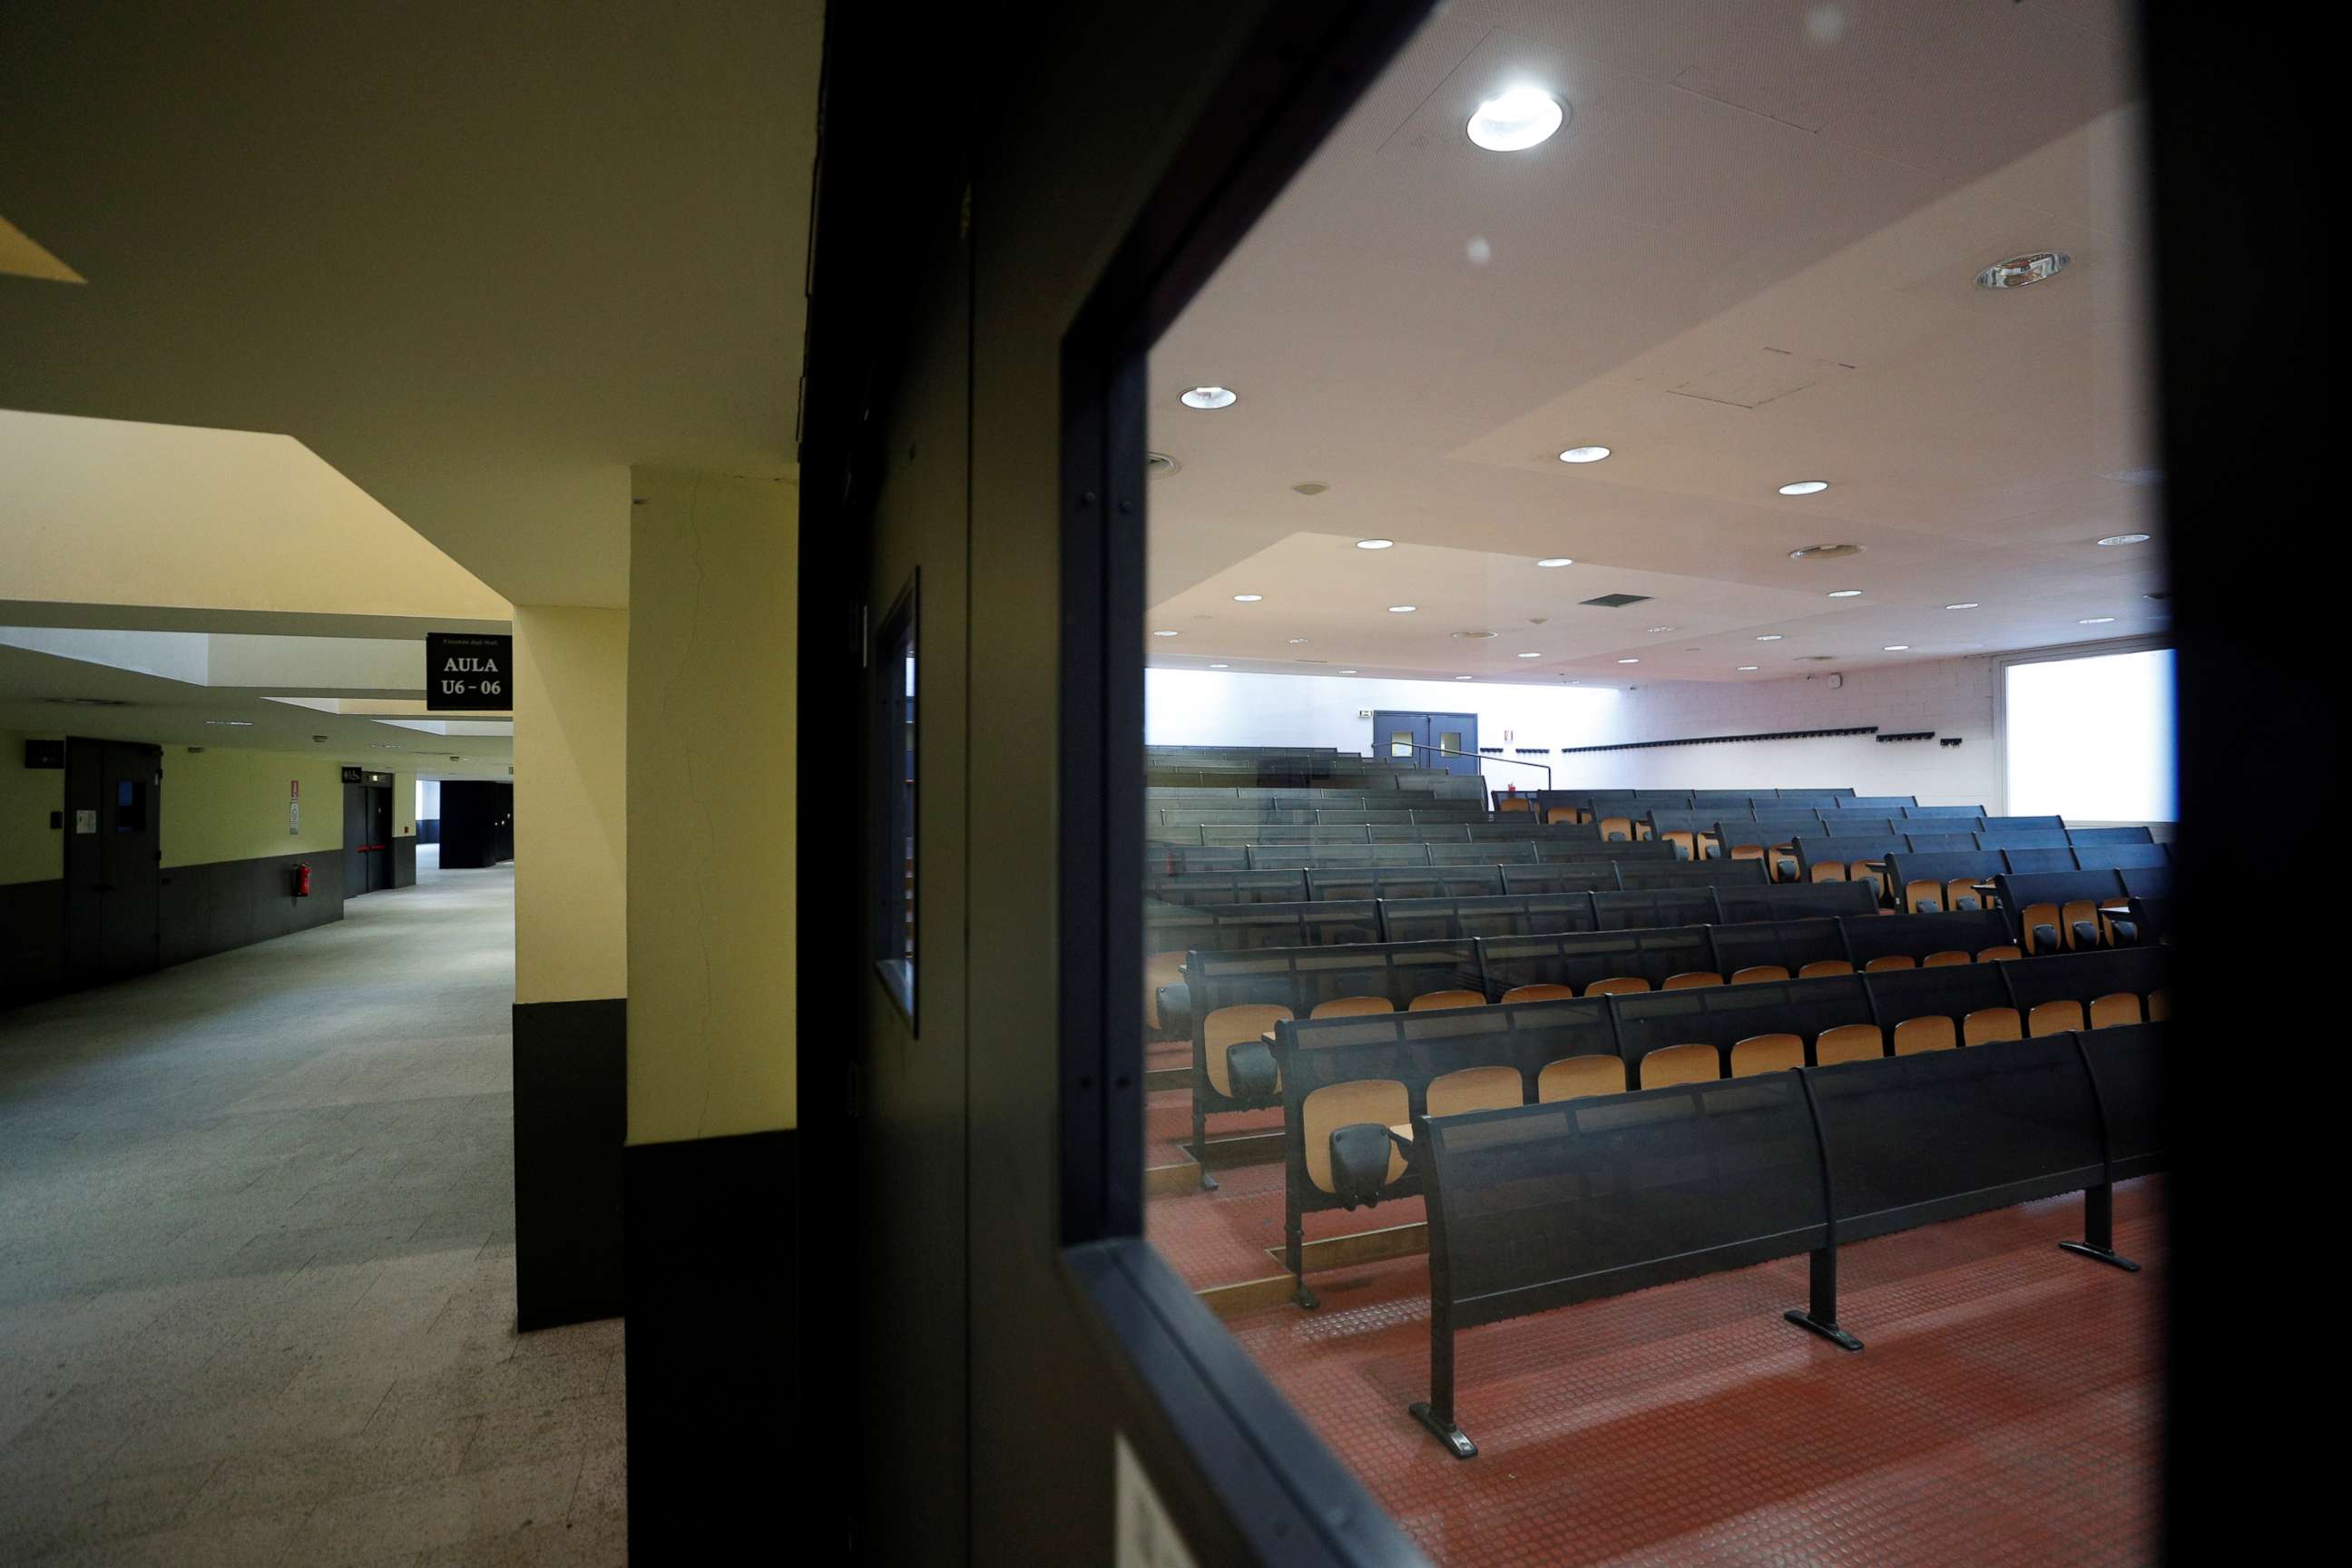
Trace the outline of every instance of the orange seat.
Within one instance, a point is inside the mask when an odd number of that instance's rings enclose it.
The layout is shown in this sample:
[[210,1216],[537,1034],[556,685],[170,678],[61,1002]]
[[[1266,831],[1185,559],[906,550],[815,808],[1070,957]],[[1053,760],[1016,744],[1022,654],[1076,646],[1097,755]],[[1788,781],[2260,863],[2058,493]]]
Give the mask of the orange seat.
[[1790,979],[1789,972],[1782,966],[1775,964],[1760,964],[1743,967],[1736,971],[1730,977],[1730,984],[1741,984],[1782,981]]
[[1540,1103],[1596,1095],[1625,1092],[1627,1085],[1622,1061],[1613,1055],[1595,1054],[1561,1058],[1542,1067],[1538,1078],[1538,1099]]
[[1767,1033],[1736,1042],[1731,1052],[1730,1075],[1736,1078],[1805,1067],[1803,1040],[1800,1036],[1787,1033]]
[[1984,896],[1979,894],[1976,888],[1977,878],[1961,877],[1948,879],[1945,885],[1945,900],[1943,907],[1948,911],[1962,908],[1961,900],[1967,900],[1969,906],[1982,908],[1988,900]]
[[1146,954],[1143,990],[1143,1018],[1147,1036],[1161,1033],[1157,994],[1160,988],[1181,982],[1184,952],[1179,951]]
[[1536,804],[1534,797],[1527,795],[1507,795],[1495,805],[1497,813],[1513,811],[1533,813]]
[[2072,999],[2056,999],[2039,1004],[2031,1009],[2027,1018],[2027,1033],[2033,1037],[2084,1029],[2085,1024],[2082,1004]]
[[1719,1079],[1722,1075],[1720,1056],[1716,1047],[1706,1045],[1681,1045],[1653,1050],[1640,1059],[1641,1088],[1645,1089],[1671,1085]]
[[1805,964],[1798,971],[1798,978],[1831,977],[1853,974],[1853,969],[1850,962],[1841,959],[1815,961]]
[[1232,1092],[1225,1052],[1230,1046],[1258,1039],[1278,1022],[1294,1017],[1289,1008],[1281,1005],[1246,1004],[1217,1008],[1202,1022],[1206,1072],[1212,1088],[1220,1095],[1230,1097]]
[[[2079,945],[2075,934],[2077,923],[2088,923],[2095,932],[2104,932],[2106,929],[2096,900],[2081,900],[2067,902],[2063,909],[2061,935],[2063,945],[2071,949]],[[2095,938],[2093,945],[2098,945]]]
[[1977,955],[1977,963],[2000,962],[2020,959],[2024,955],[2020,948],[2012,944],[1998,944],[1979,951]]
[[1678,858],[1696,860],[1699,857],[1696,832],[1689,830],[1676,829],[1664,832],[1661,837],[1676,847],[1679,851]]
[[1713,972],[1702,972],[1693,971],[1670,975],[1662,983],[1661,990],[1675,990],[1718,986],[1724,984],[1722,976]]
[[1846,865],[1835,862],[1818,862],[1811,865],[1809,874],[1810,879],[1814,882],[1843,881],[1848,879]]
[[1905,884],[1903,902],[1907,912],[1921,912],[1920,906],[1923,902],[1935,902],[1940,907],[1944,893],[1942,884],[1931,879],[1916,879]]
[[2023,1025],[2016,1008],[2003,1006],[1980,1009],[1970,1013],[1963,1019],[1962,1035],[1964,1044],[1970,1047],[2002,1041],[2017,1040],[2023,1037]]
[[1505,1066],[1486,1066],[1459,1069],[1432,1080],[1426,1095],[1427,1115],[1433,1117],[1513,1107],[1524,1104],[1524,1085],[1518,1069]]
[[[1319,1191],[1328,1194],[1335,1191],[1330,1164],[1329,1138],[1334,1129],[1363,1122],[1392,1127],[1411,1121],[1409,1097],[1403,1083],[1391,1079],[1363,1079],[1328,1085],[1308,1093],[1301,1106],[1305,1162],[1308,1179]],[[1403,1175],[1407,1167],[1402,1152],[1392,1144],[1384,1180],[1392,1183]]]
[[1412,998],[1408,1006],[1409,1011],[1415,1012],[1483,1006],[1487,1001],[1483,993],[1464,989],[1445,989],[1423,994]]
[[1593,982],[1587,985],[1583,994],[1588,997],[1650,991],[1651,987],[1647,979],[1637,976],[1614,976]]
[[1385,997],[1369,996],[1353,996],[1331,999],[1317,1005],[1309,1014],[1312,1019],[1387,1014],[1394,1011],[1394,1005]]
[[1868,960],[1864,967],[1865,973],[1876,973],[1913,969],[1916,967],[1916,961],[1906,954],[1888,954]]
[[2043,951],[2035,931],[2038,926],[2048,926],[2053,929],[2053,948],[2063,948],[2069,945],[2058,905],[2044,902],[2028,905],[2019,916],[2024,951],[2029,954],[2038,954]]
[[1815,1042],[1815,1060],[1818,1065],[1827,1066],[1848,1061],[1879,1058],[1885,1054],[1884,1038],[1877,1026],[1864,1024],[1837,1026],[1822,1032]]
[[1539,983],[1512,988],[1504,994],[1501,1000],[1505,1005],[1572,999],[1575,994],[1573,988],[1568,985],[1549,983]]
[[1557,805],[1547,808],[1543,814],[1543,820],[1547,825],[1566,823],[1572,824],[1581,821],[1581,815],[1576,807],[1570,805]]
[[2138,995],[2126,992],[2121,992],[2100,996],[2090,1004],[2088,1014],[2089,1026],[2092,1030],[2142,1022],[2141,1004]]
[[1631,818],[1623,816],[1610,816],[1600,819],[1601,838],[1604,841],[1631,841],[1634,837],[1634,825]]
[[2147,999],[2147,1017],[2149,1022],[2162,1021],[2170,1018],[2170,1007],[2168,989],[2160,988],[2149,994]]
[[1899,1022],[1894,1030],[1893,1050],[1898,1056],[1954,1048],[1956,1043],[1952,1023],[1947,1016],[1932,1015]]
[[1947,950],[1929,953],[1922,962],[1923,967],[1934,967],[1969,964],[1971,961],[1970,955],[1964,951]]

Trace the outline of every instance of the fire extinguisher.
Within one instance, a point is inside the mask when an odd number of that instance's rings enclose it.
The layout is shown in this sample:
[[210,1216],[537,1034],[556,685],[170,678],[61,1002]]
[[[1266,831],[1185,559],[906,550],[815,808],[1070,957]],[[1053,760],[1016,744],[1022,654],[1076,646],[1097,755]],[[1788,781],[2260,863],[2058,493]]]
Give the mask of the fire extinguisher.
[[293,897],[310,897],[312,892],[312,868],[308,863],[298,863],[293,868]]

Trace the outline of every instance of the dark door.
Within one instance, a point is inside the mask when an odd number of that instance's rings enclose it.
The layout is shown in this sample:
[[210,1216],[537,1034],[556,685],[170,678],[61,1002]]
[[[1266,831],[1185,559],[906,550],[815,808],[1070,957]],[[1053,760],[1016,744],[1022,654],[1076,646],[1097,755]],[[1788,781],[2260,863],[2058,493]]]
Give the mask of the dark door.
[[389,786],[371,784],[365,787],[366,800],[368,861],[366,889],[371,892],[390,889],[394,885],[392,837],[392,792]]
[[359,896],[370,890],[367,854],[369,816],[366,784],[347,779],[342,785],[342,834],[343,887],[345,899]]
[[161,750],[156,746],[118,742],[74,740],[68,742],[67,790],[67,967],[71,984],[95,984],[153,971],[160,963],[160,837]]
[[1480,773],[1476,714],[1379,710],[1373,717],[1373,754],[1381,759],[1405,762],[1424,769],[1474,776]]

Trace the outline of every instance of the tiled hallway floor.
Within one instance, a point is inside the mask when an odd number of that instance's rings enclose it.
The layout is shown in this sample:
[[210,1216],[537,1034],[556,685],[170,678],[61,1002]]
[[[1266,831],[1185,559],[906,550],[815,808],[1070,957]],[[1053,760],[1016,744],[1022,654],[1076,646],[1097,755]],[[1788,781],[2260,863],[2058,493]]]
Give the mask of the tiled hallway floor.
[[514,1331],[509,1005],[512,1001],[512,869],[429,874],[417,888],[352,900],[344,922],[0,1016],[0,1563],[53,1568],[102,1564],[602,1564],[625,1561],[621,1326],[617,1321],[520,1337]]

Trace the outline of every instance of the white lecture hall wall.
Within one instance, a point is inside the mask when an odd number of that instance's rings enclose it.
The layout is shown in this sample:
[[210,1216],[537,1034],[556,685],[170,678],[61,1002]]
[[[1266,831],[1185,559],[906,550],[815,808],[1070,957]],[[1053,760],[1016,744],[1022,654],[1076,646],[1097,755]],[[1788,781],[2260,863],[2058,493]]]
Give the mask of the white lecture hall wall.
[[[1146,741],[1153,744],[1295,745],[1366,752],[1373,741],[1367,710],[1476,712],[1482,746],[1545,747],[1557,787],[1852,787],[1861,794],[1911,794],[1924,804],[1979,804],[2000,813],[2005,785],[1992,735],[1997,663],[1982,658],[1922,662],[1847,672],[1836,689],[1822,675],[1749,682],[1664,682],[1627,689],[1148,669]],[[1958,748],[1929,742],[1880,742],[1873,735],[1559,754],[1557,748],[1711,735],[1842,728],[1874,724],[1886,733],[1927,731],[1963,742]],[[1539,773],[1488,761],[1489,786],[1540,784]]]

